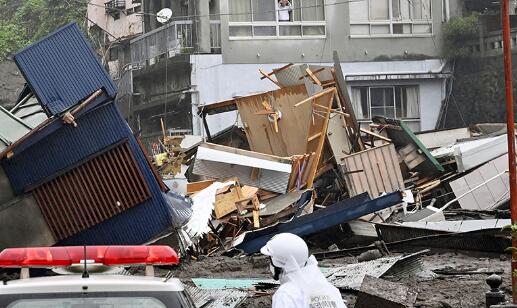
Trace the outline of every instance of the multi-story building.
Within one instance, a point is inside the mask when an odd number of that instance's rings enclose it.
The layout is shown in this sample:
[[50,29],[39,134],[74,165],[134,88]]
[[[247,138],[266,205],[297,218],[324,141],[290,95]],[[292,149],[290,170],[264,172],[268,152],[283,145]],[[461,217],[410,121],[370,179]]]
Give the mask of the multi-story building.
[[[113,76],[117,76],[121,85],[121,102],[132,126],[150,138],[160,134],[162,122],[170,132],[202,134],[201,123],[196,113],[197,107],[240,96],[275,89],[276,85],[266,80],[260,80],[259,68],[268,71],[289,63],[332,64],[333,51],[337,51],[346,77],[357,117],[366,125],[375,114],[406,120],[416,130],[426,130],[435,128],[442,103],[447,94],[446,83],[451,74],[445,60],[441,59],[443,42],[442,25],[451,18],[463,14],[463,1],[433,0],[290,0],[292,7],[287,20],[279,20],[278,0],[145,0],[138,5],[143,15],[135,13],[140,19],[143,34],[130,40],[118,53],[119,57],[112,57],[107,61]],[[239,122],[234,111],[207,118],[212,133]],[[107,5],[104,11],[89,10],[89,18],[112,34],[117,20],[102,24],[95,21],[100,18],[115,19]],[[171,8],[174,16],[165,24],[160,24],[153,15],[164,8]],[[119,19],[131,17],[122,9]],[[114,61],[120,61],[117,65],[109,64]],[[122,54],[131,56],[122,59]]]

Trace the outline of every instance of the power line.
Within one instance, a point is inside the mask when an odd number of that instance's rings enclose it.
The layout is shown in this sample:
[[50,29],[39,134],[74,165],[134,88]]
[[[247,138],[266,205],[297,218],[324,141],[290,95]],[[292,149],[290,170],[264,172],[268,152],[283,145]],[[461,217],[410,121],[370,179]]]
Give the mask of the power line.
[[[277,11],[277,9],[272,10],[268,10],[259,12],[251,12],[229,13],[219,13],[200,15],[187,15],[171,17],[171,19],[175,20],[179,20],[195,18],[208,17],[235,16],[246,15],[251,15],[260,14],[273,13]],[[333,3],[312,5],[296,7],[291,10],[298,10],[310,8],[327,7],[356,2],[363,2],[369,0],[345,0]],[[105,5],[95,4],[90,1],[86,3],[80,0],[70,0],[77,3],[82,4],[105,8]],[[137,13],[133,13],[140,15],[156,16],[158,14],[142,12]],[[114,8],[110,8],[110,10],[118,11],[125,14],[126,10],[124,9]]]

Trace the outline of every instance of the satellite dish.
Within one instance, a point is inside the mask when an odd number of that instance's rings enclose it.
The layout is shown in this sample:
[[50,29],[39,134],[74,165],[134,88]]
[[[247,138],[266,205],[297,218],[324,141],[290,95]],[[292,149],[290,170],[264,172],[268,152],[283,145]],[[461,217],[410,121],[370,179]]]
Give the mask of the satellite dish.
[[156,17],[158,22],[162,23],[163,24],[167,23],[171,18],[173,13],[171,9],[167,8],[164,8],[157,13]]

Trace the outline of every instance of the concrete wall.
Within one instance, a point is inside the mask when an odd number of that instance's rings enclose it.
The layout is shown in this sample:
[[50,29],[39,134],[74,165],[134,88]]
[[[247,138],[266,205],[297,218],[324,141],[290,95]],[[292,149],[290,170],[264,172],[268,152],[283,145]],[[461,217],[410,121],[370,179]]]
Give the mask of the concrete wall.
[[[104,7],[106,0],[91,0],[89,3],[87,13],[90,20],[107,32],[108,32],[115,37],[107,36],[109,41],[114,41],[115,38],[122,39],[143,33],[143,15],[139,14],[132,14],[128,15],[121,13],[119,18],[115,20],[111,15],[107,14]],[[133,0],[125,0],[126,4],[126,9],[130,9],[140,5],[139,3],[133,4]],[[93,23],[89,21],[89,27],[93,26]]]
[[8,109],[14,106],[19,95],[22,90],[25,83],[25,80],[14,62],[9,60],[5,60],[0,63],[0,106],[6,107]]
[[[314,39],[233,39],[229,40],[228,16],[223,14],[228,13],[228,0],[221,0],[221,32],[224,63],[254,63],[311,62],[315,63],[332,61],[332,50],[337,50],[341,60],[345,62],[356,61],[370,61],[380,57],[385,59],[392,58],[438,57],[441,53],[442,43],[442,0],[432,0],[433,34],[423,37],[399,37],[379,38],[375,37],[361,38],[350,38],[349,3],[338,0],[325,0],[325,4],[330,5],[325,7],[327,33],[326,38]],[[455,9],[450,12],[455,13],[459,10]],[[342,4],[332,5],[341,2]]]
[[[259,67],[267,72],[286,64],[285,63],[269,64],[224,64],[222,55],[195,55],[191,57],[192,69],[192,88],[195,95],[193,99],[193,108],[197,110],[197,105],[207,105],[240,96],[244,96],[277,89],[278,87],[268,80],[260,80]],[[349,81],[349,86],[404,85],[420,85],[421,130],[434,129],[444,95],[442,87],[445,79],[418,79],[411,80],[381,80]],[[427,60],[425,61],[403,61],[356,63],[342,63],[343,71],[350,77],[363,77],[371,74],[384,78],[385,74],[408,74],[439,73],[443,67],[443,63],[439,60]],[[211,133],[215,133],[236,123],[238,119],[236,112],[229,112],[217,115],[208,116],[207,119]],[[200,119],[193,119],[194,125],[200,127]],[[322,63],[327,66],[331,63]]]

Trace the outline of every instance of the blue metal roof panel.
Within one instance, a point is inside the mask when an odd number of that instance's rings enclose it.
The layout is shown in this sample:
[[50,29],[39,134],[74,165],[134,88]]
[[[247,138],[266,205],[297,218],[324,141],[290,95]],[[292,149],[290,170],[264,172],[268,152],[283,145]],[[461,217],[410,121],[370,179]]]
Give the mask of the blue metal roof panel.
[[77,119],[78,126],[74,128],[67,125],[57,127],[47,127],[53,131],[41,139],[13,157],[2,161],[13,187],[20,192],[48,177],[53,176],[66,169],[73,166],[89,156],[123,139],[127,139],[138,166],[142,173],[151,193],[150,199],[132,208],[65,240],[60,244],[67,245],[98,244],[138,244],[145,243],[159,234],[173,227],[173,214],[171,208],[174,204],[169,205],[164,197],[143,153],[129,127],[113,102],[106,105],[95,108]]
[[402,202],[402,196],[400,192],[393,192],[375,199],[371,200],[366,192],[362,194],[336,203],[324,209],[317,210],[310,214],[304,215],[287,222],[275,224],[261,229],[244,233],[238,240],[242,240],[235,248],[243,250],[246,254],[251,254],[260,250],[274,235],[286,232],[296,234],[300,236],[307,236],[340,224],[356,219],[360,217],[398,204]]
[[90,95],[97,90],[103,88],[110,97],[114,97],[117,91],[116,87],[106,71],[97,58],[96,54],[76,23],[71,23],[61,28],[39,41],[18,52],[14,57],[15,61],[28,83],[31,89],[48,113],[52,115],[64,111]]
[[[86,158],[115,143],[132,135],[130,128],[119,113],[115,105],[111,103],[92,110],[76,120],[78,126],[62,125],[49,135],[30,146],[20,153],[16,154],[12,158],[1,161],[16,194],[20,194],[41,181],[71,167]],[[53,126],[47,129],[55,129]]]

